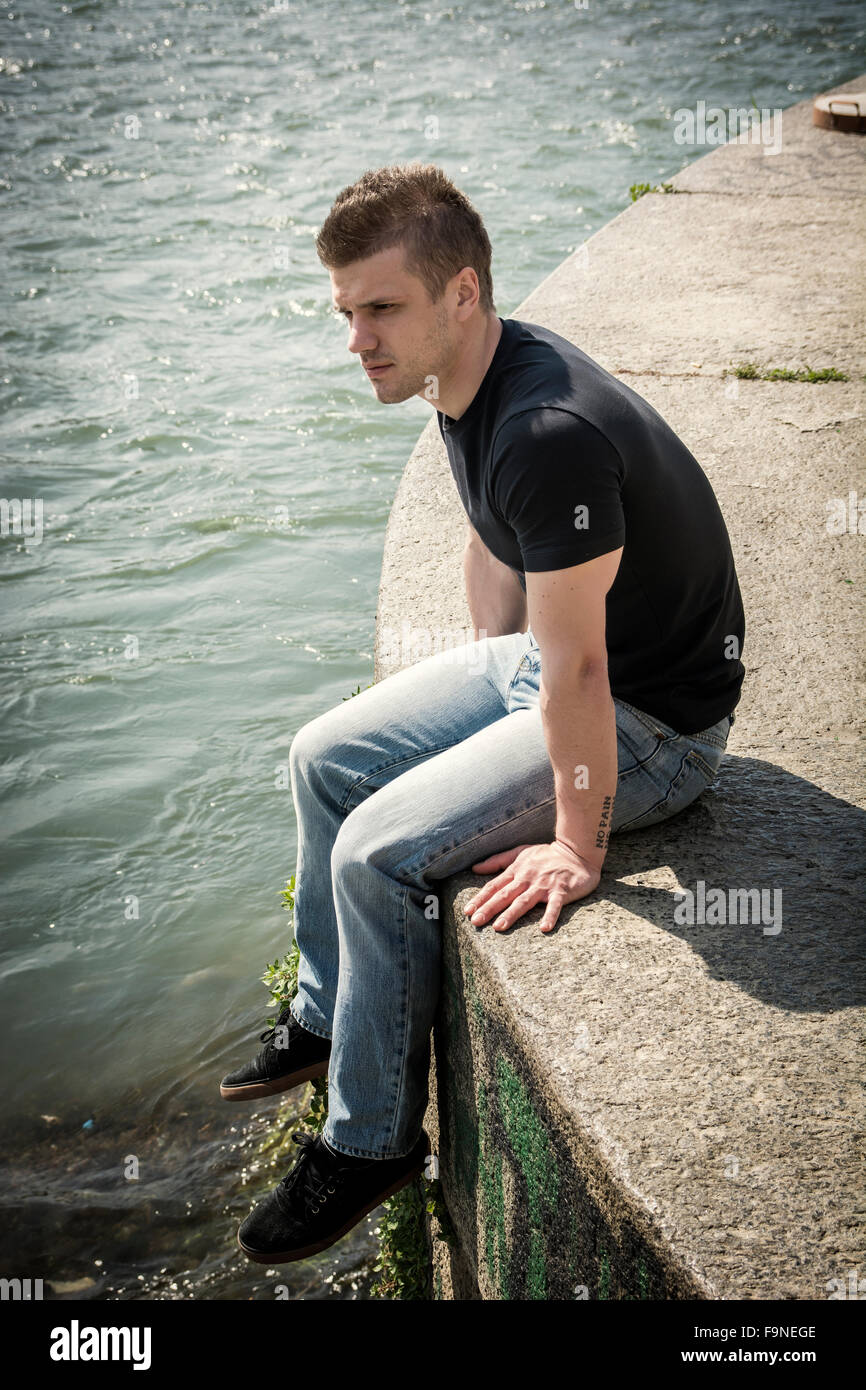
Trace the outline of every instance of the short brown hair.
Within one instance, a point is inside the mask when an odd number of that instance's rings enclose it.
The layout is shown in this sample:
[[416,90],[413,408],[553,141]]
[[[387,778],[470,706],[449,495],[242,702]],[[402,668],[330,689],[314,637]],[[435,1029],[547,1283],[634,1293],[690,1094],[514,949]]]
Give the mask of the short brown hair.
[[368,170],[338,194],[316,238],[316,251],[324,267],[337,269],[401,243],[405,249],[407,271],[422,280],[434,302],[440,299],[449,280],[467,265],[478,275],[481,311],[495,314],[491,273],[491,245],[480,215],[465,196],[437,166],[418,163]]

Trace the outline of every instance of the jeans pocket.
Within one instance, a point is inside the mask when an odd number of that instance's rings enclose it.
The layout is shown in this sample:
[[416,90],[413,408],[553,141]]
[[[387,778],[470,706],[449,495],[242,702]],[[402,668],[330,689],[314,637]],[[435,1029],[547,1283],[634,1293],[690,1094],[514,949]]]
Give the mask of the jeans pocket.
[[631,712],[635,719],[659,740],[665,741],[681,737],[675,729],[642,710],[618,698],[618,702]]
[[704,776],[708,785],[713,781],[724,756],[724,748],[706,744],[699,748],[693,747],[690,751],[689,755],[694,765]]
[[718,749],[724,752],[733,722],[732,716],[728,715],[719,720],[716,724],[698,732],[687,736],[696,743]]
[[510,712],[512,708],[523,707],[527,702],[532,703],[537,699],[540,684],[541,654],[537,644],[530,634],[526,634],[529,643],[517,664],[507,688],[505,696],[506,707]]
[[[645,810],[615,826],[617,832],[647,827],[665,820],[677,814],[697,799],[712,781],[714,773],[709,771],[709,766],[695,749],[689,748],[683,753],[679,767],[663,796],[658,794],[658,789],[647,783],[648,796],[656,795],[656,799]],[[639,791],[639,784],[630,786],[630,799],[634,800]]]

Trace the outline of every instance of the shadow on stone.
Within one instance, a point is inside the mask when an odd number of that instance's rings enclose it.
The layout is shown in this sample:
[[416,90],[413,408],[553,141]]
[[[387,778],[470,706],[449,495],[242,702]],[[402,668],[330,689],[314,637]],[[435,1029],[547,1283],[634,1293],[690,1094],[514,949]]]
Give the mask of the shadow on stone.
[[[866,837],[866,812],[769,762],[727,755],[713,788],[678,816],[660,826],[613,836],[605,866],[604,895],[609,901],[684,939],[703,959],[714,979],[731,981],[761,1001],[780,1009],[831,1012],[866,1003],[866,982],[863,977],[862,898],[858,903]],[[721,922],[678,923],[675,915],[683,897],[653,886],[621,882],[620,875],[634,876],[669,865],[680,886],[698,897],[698,883],[723,890],[728,909],[720,908]],[[730,921],[731,890],[764,890],[763,906],[779,903],[782,913],[774,926],[769,912],[760,920],[754,897],[739,923]],[[565,908],[562,921],[579,920],[579,904]]]
[[[695,1016],[706,1048],[701,1066],[737,1085],[742,1051],[758,1066],[785,1055],[799,1077],[799,1036],[786,1048],[784,1017],[832,1014],[862,1002],[866,990],[856,897],[866,814],[768,761],[728,755],[712,788],[682,814],[660,825],[612,837],[601,890],[590,899],[566,906],[551,936],[531,935],[545,908],[540,904],[505,935],[469,926],[461,907],[480,882],[470,871],[443,880],[443,984],[434,1036],[431,1114],[438,1111],[438,1147],[445,1200],[460,1240],[457,1248],[435,1245],[438,1296],[459,1299],[694,1299],[732,1296],[669,1226],[663,1237],[653,1213],[666,1210],[665,1190],[705,1189],[694,1205],[724,1229],[729,1196],[724,1149],[743,1150],[743,1135],[729,1127],[716,1143],[719,1116],[700,1111],[715,1105],[730,1119],[727,1097],[693,1098],[692,1110],[666,1112],[655,1078],[666,1073]],[[578,1091],[582,1074],[562,1041],[585,1017],[608,1046],[632,1024],[631,1083],[596,1106],[605,1142],[577,1107],[561,1103],[544,1065],[552,1058]],[[759,890],[782,893],[778,930],[750,898],[746,920],[678,922],[674,913],[689,888],[699,908],[699,880],[709,890]],[[664,1018],[655,1026],[630,1012],[599,1022],[587,1001],[621,991],[622,970],[635,971],[635,938],[663,973],[647,983],[647,997],[664,1001]],[[584,990],[579,967],[572,988],[554,997],[538,970],[520,985],[538,952],[559,956],[549,968],[565,980],[577,957],[593,980]],[[695,1001],[694,969],[682,942],[701,959],[704,988],[719,992],[710,1039]],[[777,1184],[784,1194],[785,1168],[803,1164],[796,1146],[776,1152]],[[629,1128],[629,1108],[641,1115],[641,1094],[652,1098],[652,1121],[637,1134]],[[672,949],[639,922],[680,939]],[[731,986],[744,1011],[730,1013]],[[525,1033],[541,1016],[541,1033]],[[709,1212],[715,1191],[721,1210]]]

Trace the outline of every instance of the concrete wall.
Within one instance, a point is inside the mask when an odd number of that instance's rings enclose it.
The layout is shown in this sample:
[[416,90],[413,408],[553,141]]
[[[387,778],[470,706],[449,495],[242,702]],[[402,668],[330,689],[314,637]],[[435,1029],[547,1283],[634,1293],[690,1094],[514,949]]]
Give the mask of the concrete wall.
[[[828,1297],[853,1268],[866,1278],[862,1225],[862,1100],[857,1053],[866,994],[863,942],[862,613],[863,535],[829,533],[827,500],[864,493],[864,204],[866,140],[811,126],[811,99],[785,110],[780,152],[741,140],[708,153],[672,180],[676,194],[649,194],[628,207],[558,268],[512,315],[563,333],[650,401],[680,434],[710,477],[728,523],[746,608],[745,685],[727,755],[714,786],[681,816],[663,826],[613,837],[600,887],[589,901],[568,905],[550,937],[535,930],[541,906],[505,936],[470,926],[461,909],[483,880],[465,872],[442,884],[444,975],[428,1116],[458,1244],[434,1243],[436,1297],[502,1299]],[[383,634],[405,622],[434,634],[472,630],[461,574],[464,518],[433,417],[406,466],[387,529],[377,621],[377,680],[391,673]],[[759,925],[675,925],[675,891],[707,886],[783,890],[783,930],[768,936]],[[737,379],[725,373],[744,359],[769,367],[837,367],[850,380],[819,384]],[[862,77],[836,90],[866,90]]]

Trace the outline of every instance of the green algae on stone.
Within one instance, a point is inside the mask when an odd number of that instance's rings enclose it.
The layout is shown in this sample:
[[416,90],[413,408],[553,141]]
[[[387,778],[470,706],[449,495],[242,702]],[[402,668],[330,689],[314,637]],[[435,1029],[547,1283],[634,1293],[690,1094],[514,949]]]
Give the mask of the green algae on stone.
[[483,1006],[481,1002],[475,980],[471,962],[467,957],[465,965],[467,983],[474,1020],[479,1030],[483,1030],[485,1022],[485,1016]]
[[497,1062],[500,1108],[507,1137],[526,1183],[530,1242],[527,1277],[530,1298],[544,1300],[547,1294],[546,1248],[544,1226],[544,1211],[555,1214],[560,1185],[557,1161],[546,1131],[539,1118],[524,1084],[505,1057],[500,1055]]
[[479,1083],[477,1100],[478,1118],[478,1169],[482,1200],[481,1211],[486,1267],[490,1281],[501,1299],[509,1299],[509,1279],[507,1269],[507,1248],[505,1224],[505,1203],[501,1152],[497,1156],[492,1170],[488,1158],[489,1124],[489,1097],[483,1080]]

